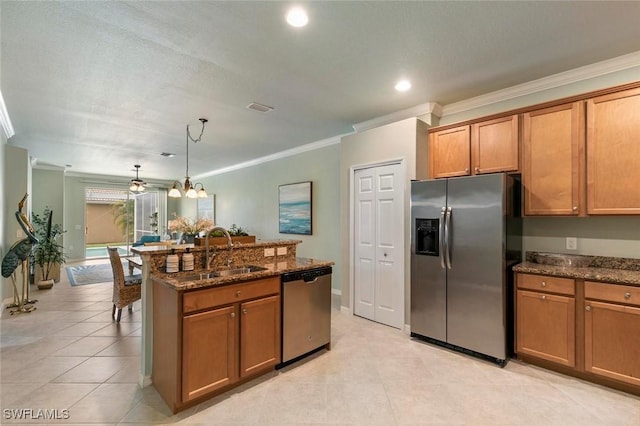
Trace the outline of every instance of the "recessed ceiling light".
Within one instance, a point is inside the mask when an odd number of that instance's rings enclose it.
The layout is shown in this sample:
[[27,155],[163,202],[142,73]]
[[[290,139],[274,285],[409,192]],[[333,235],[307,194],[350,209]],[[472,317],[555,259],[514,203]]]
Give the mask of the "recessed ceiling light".
[[304,27],[308,22],[308,16],[305,10],[300,7],[295,7],[290,9],[286,16],[286,20],[289,25],[296,27]]
[[396,83],[395,88],[398,91],[403,92],[407,91],[411,88],[411,84],[410,81],[406,80],[401,80]]
[[159,155],[166,157],[173,157],[177,154],[165,152],[163,152]]

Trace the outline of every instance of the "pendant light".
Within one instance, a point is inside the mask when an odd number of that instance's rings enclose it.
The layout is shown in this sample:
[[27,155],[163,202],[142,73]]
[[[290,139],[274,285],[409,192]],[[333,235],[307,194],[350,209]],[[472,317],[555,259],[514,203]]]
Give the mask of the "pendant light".
[[138,193],[145,191],[147,183],[141,180],[138,175],[139,169],[141,167],[139,164],[135,164],[137,165],[134,165],[136,173],[136,177],[130,181],[130,185],[129,189],[131,192]]
[[[198,120],[202,123],[202,127],[200,135],[195,140],[190,134],[189,125],[186,126],[186,171],[184,184],[182,184],[178,181],[174,181],[171,189],[168,193],[169,197],[177,198],[182,196],[181,191],[184,191],[187,198],[205,198],[209,195],[206,192],[202,183],[198,183],[192,184],[190,180],[188,164],[189,160],[188,148],[190,140],[195,143],[199,142],[201,140],[204,130],[205,124],[209,121],[203,117]],[[198,185],[200,185],[200,189],[196,189]]]

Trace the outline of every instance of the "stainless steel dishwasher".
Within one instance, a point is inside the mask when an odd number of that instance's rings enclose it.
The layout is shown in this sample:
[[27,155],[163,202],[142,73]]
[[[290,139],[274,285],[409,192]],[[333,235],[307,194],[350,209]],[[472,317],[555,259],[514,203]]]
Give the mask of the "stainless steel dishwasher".
[[320,268],[283,274],[282,279],[282,362],[281,366],[290,361],[298,358],[322,347],[329,349],[331,333],[331,280],[332,268],[328,266]]

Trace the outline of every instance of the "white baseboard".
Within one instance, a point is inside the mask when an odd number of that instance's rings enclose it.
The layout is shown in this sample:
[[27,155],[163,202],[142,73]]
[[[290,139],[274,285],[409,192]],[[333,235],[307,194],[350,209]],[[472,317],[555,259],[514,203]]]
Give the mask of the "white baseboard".
[[142,388],[144,388],[151,385],[152,383],[152,381],[151,376],[145,376],[140,373],[139,375],[138,382],[139,386]]
[[341,312],[345,314],[349,314],[350,315],[352,313],[350,308],[346,306],[341,306],[340,308]]
[[404,333],[406,334],[410,334],[411,330],[410,332],[410,324],[405,324],[403,330]]

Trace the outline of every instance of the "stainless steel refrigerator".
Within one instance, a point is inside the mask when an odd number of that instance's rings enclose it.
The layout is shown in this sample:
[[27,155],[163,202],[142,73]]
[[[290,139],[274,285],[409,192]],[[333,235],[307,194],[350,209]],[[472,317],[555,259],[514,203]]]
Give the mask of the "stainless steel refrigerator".
[[411,335],[438,344],[487,358],[503,366],[512,352],[513,290],[510,267],[521,259],[520,178],[500,173],[475,176],[411,182]]

